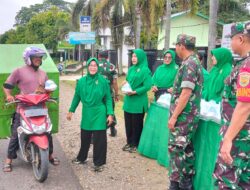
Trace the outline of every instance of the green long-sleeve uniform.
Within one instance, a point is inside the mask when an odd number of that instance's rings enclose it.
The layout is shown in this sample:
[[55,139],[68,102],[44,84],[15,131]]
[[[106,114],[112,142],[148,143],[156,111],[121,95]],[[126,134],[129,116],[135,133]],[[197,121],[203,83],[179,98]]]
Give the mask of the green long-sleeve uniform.
[[[72,101],[69,111],[74,113],[80,101],[81,101],[82,105],[82,112],[81,129],[88,130],[106,130],[106,121],[107,115],[113,115],[112,100],[110,92],[110,88],[108,82],[104,77],[99,74],[91,75],[88,73],[87,75],[81,78],[78,82],[76,86],[74,97]],[[94,58],[89,60],[88,66],[92,60],[99,62]]]
[[126,95],[124,99],[124,103],[123,108],[124,111],[130,113],[143,113],[147,111],[148,109],[148,100],[147,91],[150,90],[152,83],[151,77],[151,73],[148,67],[147,59],[146,55],[144,51],[140,49],[137,49],[132,52],[136,54],[136,55],[138,59],[138,63],[130,67],[126,78],[127,81],[130,85],[133,91],[136,91],[136,94],[130,96]]

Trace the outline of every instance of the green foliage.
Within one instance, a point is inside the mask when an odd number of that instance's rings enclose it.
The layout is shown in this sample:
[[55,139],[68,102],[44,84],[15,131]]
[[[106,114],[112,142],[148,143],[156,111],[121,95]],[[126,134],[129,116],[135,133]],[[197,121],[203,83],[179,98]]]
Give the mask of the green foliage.
[[20,11],[17,14],[15,18],[16,22],[15,24],[16,26],[23,25],[27,24],[33,16],[34,16],[40,13],[45,12],[49,10],[54,6],[55,6],[61,11],[70,13],[72,4],[62,0],[45,0],[42,4],[38,4],[32,5],[29,7],[22,7]]
[[[240,0],[240,4],[239,1],[231,0],[219,0],[219,1],[218,20],[224,22],[224,23],[228,23],[244,21],[249,20],[250,16],[249,11],[245,8],[246,4],[244,4],[250,1],[248,0]],[[209,15],[209,0],[203,0],[199,10],[199,12],[203,13],[205,15]]]
[[26,34],[26,42],[29,43],[43,43],[47,48],[55,50],[57,45],[58,35],[59,28],[57,24],[57,21],[64,22],[65,24],[70,22],[70,15],[64,12],[60,12],[56,7],[52,7],[49,11],[36,15],[31,19],[27,25]]
[[[246,8],[246,3],[250,1],[248,0],[240,0],[240,3],[239,1],[231,0],[219,0],[218,19],[218,21],[220,21],[226,24],[228,23],[239,22],[249,20],[250,16],[249,12]],[[200,7],[199,12],[200,12],[205,15],[209,15],[209,0],[202,0],[200,3]],[[217,29],[218,35],[219,38],[222,34],[222,30],[223,28],[221,26],[217,25]]]
[[65,12],[60,11],[57,7],[52,7],[51,9],[45,12],[37,14],[31,18],[27,24],[23,26],[17,26],[16,30],[12,29],[3,34],[0,38],[0,43],[15,44],[29,43],[33,44],[38,43],[42,43],[49,49],[56,50],[58,40],[62,39],[66,33],[70,30],[69,22],[70,24],[70,14]]

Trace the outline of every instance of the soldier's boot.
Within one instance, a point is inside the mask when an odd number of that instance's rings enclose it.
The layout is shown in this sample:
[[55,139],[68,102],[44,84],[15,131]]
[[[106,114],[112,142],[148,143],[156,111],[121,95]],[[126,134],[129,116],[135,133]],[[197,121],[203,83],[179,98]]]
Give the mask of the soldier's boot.
[[180,189],[179,186],[179,182],[174,181],[170,181],[170,183],[169,190],[179,190]]
[[186,176],[180,181],[179,188],[180,186],[180,190],[193,190],[193,185],[192,176]]
[[111,134],[110,135],[111,137],[115,137],[117,135],[117,131],[114,126],[111,126],[110,129]]

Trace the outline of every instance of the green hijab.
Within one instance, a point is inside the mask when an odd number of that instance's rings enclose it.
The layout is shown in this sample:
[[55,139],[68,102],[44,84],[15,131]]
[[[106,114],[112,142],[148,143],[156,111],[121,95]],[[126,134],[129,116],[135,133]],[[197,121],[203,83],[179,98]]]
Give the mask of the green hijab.
[[148,67],[148,63],[146,53],[141,49],[137,49],[133,50],[133,52],[136,56],[137,58],[137,64],[133,65],[129,68],[128,73],[126,79],[132,88],[133,90],[139,87],[143,82],[148,75],[146,74],[150,73],[150,71]]
[[232,69],[232,67],[233,59],[232,54],[229,49],[225,48],[217,48],[212,50],[211,49],[211,54],[216,58],[217,62],[218,63],[214,66],[213,67],[210,72],[208,82],[207,89],[205,90],[204,97],[207,101],[214,100],[218,103],[221,99],[222,94],[224,86],[224,81],[226,78],[230,73]]
[[176,55],[176,53],[172,50],[168,50],[164,52],[163,55],[164,57],[167,53],[171,54],[172,60],[169,64],[162,63],[162,65],[158,67],[153,76],[153,85],[162,88],[171,88],[173,85],[175,78],[176,75],[178,71],[178,66],[175,61]]
[[[84,88],[81,90],[83,91],[84,103],[88,105],[95,105],[98,98],[99,95],[100,97],[100,92],[104,91],[103,90],[102,83],[104,84],[105,83],[104,79],[105,80],[99,73],[99,63],[97,59],[95,58],[89,58],[87,62],[87,74],[85,78],[84,76],[83,84]],[[93,75],[90,74],[89,70],[89,66],[92,61],[95,61],[98,67],[98,68],[97,72]]]

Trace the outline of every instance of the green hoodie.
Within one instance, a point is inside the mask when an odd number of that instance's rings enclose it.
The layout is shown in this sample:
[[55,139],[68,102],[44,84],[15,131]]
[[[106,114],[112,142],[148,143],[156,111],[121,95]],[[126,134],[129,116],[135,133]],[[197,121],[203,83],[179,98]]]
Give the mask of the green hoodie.
[[123,109],[125,112],[132,113],[143,113],[147,111],[148,107],[148,102],[147,91],[149,91],[150,90],[152,81],[151,80],[151,73],[148,67],[148,64],[146,54],[143,49],[136,49],[132,52],[136,54],[138,60],[137,64],[133,65],[129,68],[126,80],[130,85],[133,91],[136,91],[136,94],[131,96],[125,95]]
[[178,66],[175,61],[175,59],[176,55],[174,51],[170,50],[168,50],[163,53],[164,57],[167,53],[171,54],[172,58],[172,60],[170,64],[166,64],[164,63],[156,69],[155,73],[154,74],[152,79],[153,81],[153,85],[162,88],[171,88],[173,85],[175,78],[176,75],[178,71]]
[[216,58],[217,62],[217,64],[212,68],[210,72],[207,86],[204,89],[204,99],[207,101],[214,100],[217,102],[221,101],[223,89],[224,89],[224,81],[228,76],[231,73],[233,60],[232,54],[229,49],[225,48],[217,48],[212,50],[211,49],[211,54]]
[[106,130],[106,121],[107,115],[113,115],[112,100],[110,92],[110,87],[107,80],[101,75],[98,72],[92,76],[89,72],[89,64],[93,61],[95,61],[99,69],[98,60],[95,58],[90,58],[87,62],[88,70],[87,75],[81,78],[77,83],[73,100],[72,101],[69,111],[74,113],[80,101],[81,101],[82,105],[82,113],[81,128],[85,130]]

